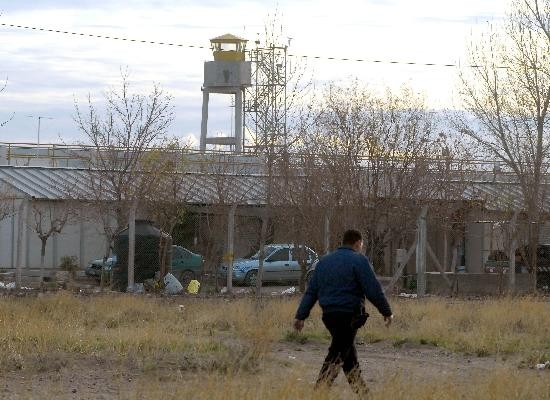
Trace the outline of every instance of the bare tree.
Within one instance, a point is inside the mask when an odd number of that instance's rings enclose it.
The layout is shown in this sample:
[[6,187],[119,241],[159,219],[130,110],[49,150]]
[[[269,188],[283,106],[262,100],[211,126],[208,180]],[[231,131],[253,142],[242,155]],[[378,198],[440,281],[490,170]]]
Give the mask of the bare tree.
[[29,228],[38,235],[39,240],[41,241],[40,260],[40,277],[42,282],[44,277],[45,257],[46,248],[49,238],[55,235],[60,234],[65,226],[70,220],[74,216],[74,212],[73,208],[69,202],[57,202],[48,201],[44,202],[32,201],[32,219],[29,223]]
[[311,122],[305,125],[307,148],[319,156],[322,173],[326,181],[323,195],[332,209],[333,231],[341,231],[346,227],[354,225],[366,230],[366,249],[377,271],[382,271],[384,264],[384,253],[388,244],[396,235],[405,239],[414,232],[416,215],[420,205],[434,195],[435,190],[429,168],[431,159],[437,154],[441,138],[436,132],[434,117],[425,107],[423,98],[405,87],[396,93],[389,91],[379,94],[362,86],[355,80],[349,86],[329,85],[319,103],[315,104],[316,114]]
[[144,163],[147,152],[164,139],[168,128],[173,119],[172,97],[164,92],[156,83],[148,95],[133,93],[127,73],[122,73],[120,88],[111,88],[105,93],[105,107],[101,111],[89,95],[85,110],[76,102],[75,122],[86,138],[85,144],[91,149],[85,160],[89,166],[89,181],[90,191],[94,198],[90,199],[96,206],[102,217],[104,232],[108,242],[106,258],[114,236],[126,223],[128,216],[128,208],[136,207],[140,199],[158,183],[150,173],[154,168],[152,163],[148,163],[149,171]]
[[549,112],[550,98],[550,37],[549,33],[550,0],[515,0],[503,26],[491,31],[483,36],[480,41],[471,45],[469,57],[475,67],[461,72],[461,91],[463,102],[468,114],[456,123],[460,131],[472,137],[491,155],[495,157],[514,174],[521,189],[529,227],[530,269],[533,274],[533,289],[536,290],[536,249],[539,239],[539,226],[543,201],[546,196],[546,179],[550,158],[550,116]]
[[146,204],[147,212],[166,235],[162,235],[159,245],[161,272],[161,277],[167,273],[167,263],[163,258],[167,252],[168,239],[172,234],[177,224],[182,222],[188,211],[187,202],[192,191],[197,182],[191,180],[187,177],[184,156],[188,148],[176,139],[171,139],[159,149],[151,151],[148,155],[146,164],[150,164],[153,168],[149,168],[156,183],[156,190],[146,196]]

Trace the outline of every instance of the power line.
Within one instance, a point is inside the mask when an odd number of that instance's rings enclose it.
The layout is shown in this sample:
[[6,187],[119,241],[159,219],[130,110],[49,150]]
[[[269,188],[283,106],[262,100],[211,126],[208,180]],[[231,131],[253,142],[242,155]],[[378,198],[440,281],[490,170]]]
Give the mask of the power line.
[[[135,39],[123,37],[66,31],[62,30],[12,24],[0,23],[0,26],[22,29],[54,33],[83,37],[87,37],[123,41],[138,43],[177,47],[181,48],[204,49],[210,49],[210,46],[195,45],[167,42]],[[432,67],[453,67],[451,68],[461,67],[459,63],[434,63],[412,62],[392,60],[384,60],[360,58],[335,57],[310,55],[288,54],[287,57],[310,59],[333,61],[356,62],[361,62],[379,64],[387,64],[413,66]],[[462,67],[472,68],[479,68],[483,66],[479,65],[462,65]],[[502,69],[506,69],[510,67],[506,66],[495,66],[495,68]]]
[[139,43],[160,45],[169,46],[189,48],[209,49],[211,48],[206,46],[192,45],[187,45],[175,43],[146,40],[134,39],[122,37],[103,35],[92,34],[67,31],[37,27],[18,25],[12,24],[0,23],[1,26],[15,28],[55,33],[86,37],[87,37],[116,40],[132,42]]

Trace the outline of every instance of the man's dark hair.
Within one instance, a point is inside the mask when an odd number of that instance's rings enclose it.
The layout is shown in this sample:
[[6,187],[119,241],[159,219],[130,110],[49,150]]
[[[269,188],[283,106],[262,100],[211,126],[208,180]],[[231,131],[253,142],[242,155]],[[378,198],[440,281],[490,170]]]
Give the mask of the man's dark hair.
[[357,241],[362,240],[362,236],[360,232],[356,230],[352,229],[345,231],[344,235],[343,236],[342,245],[346,246],[350,246],[354,245]]

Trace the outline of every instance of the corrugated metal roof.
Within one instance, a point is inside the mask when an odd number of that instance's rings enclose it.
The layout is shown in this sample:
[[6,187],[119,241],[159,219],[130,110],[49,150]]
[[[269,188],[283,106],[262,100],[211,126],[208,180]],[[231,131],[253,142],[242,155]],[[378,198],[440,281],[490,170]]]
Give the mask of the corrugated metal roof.
[[[13,187],[24,196],[37,199],[50,200],[75,199],[84,200],[97,198],[93,191],[92,187],[98,187],[99,178],[92,182],[93,176],[87,169],[46,167],[10,166],[0,166],[0,181]],[[179,194],[183,201],[194,204],[230,204],[234,203],[252,205],[265,205],[266,191],[266,176],[258,173],[246,173],[242,174],[221,172],[204,172],[194,171],[183,174]],[[487,210],[522,210],[524,202],[523,196],[520,186],[516,183],[508,181],[471,180],[464,182],[457,183],[457,187],[462,188],[458,192],[456,200],[464,200],[481,201]],[[111,199],[109,187],[104,183],[102,197],[106,200]],[[546,199],[544,203],[544,209],[550,212],[550,199]]]
[[[44,167],[10,166],[0,166],[0,181],[12,187],[26,197],[45,200],[52,200],[75,199],[81,200],[94,199],[98,197],[94,192],[93,187],[99,187],[99,178],[92,171],[84,169]],[[196,204],[230,204],[234,202],[241,204],[258,205],[264,203],[263,198],[265,191],[263,176],[258,174],[239,174],[191,172],[184,174],[180,186],[180,197],[186,202]],[[101,197],[106,200],[111,199],[112,187],[103,182]]]
[[[485,209],[492,210],[508,211],[517,210],[523,210],[525,205],[523,193],[519,184],[513,182],[491,181],[471,181],[466,184],[463,196],[463,200],[474,200],[483,201]],[[546,197],[543,202],[543,211],[550,211],[550,198]]]

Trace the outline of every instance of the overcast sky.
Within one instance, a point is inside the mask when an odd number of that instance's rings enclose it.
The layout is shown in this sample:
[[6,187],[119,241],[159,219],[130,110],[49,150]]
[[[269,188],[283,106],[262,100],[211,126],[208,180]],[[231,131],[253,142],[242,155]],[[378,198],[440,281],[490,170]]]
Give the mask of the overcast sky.
[[[325,0],[236,1],[208,0],[151,0],[147,1],[87,0],[2,0],[0,23],[183,44],[208,46],[210,38],[226,33],[232,33],[254,41],[269,16],[277,10],[286,29],[286,36],[292,37],[290,53],[294,54],[440,64],[458,63],[465,58],[467,42],[492,23],[499,22],[506,12],[507,0],[343,0],[338,2]],[[120,69],[128,67],[135,89],[144,93],[156,82],[173,95],[176,118],[169,133],[186,138],[197,138],[200,131],[201,91],[203,62],[212,59],[210,50],[139,44],[111,40],[33,31],[0,26],[0,75],[8,78],[7,88],[0,95],[0,121],[15,113],[14,118],[0,130],[0,142],[37,142],[37,116],[53,117],[41,121],[41,143],[75,142],[82,139],[73,121],[74,101],[84,102],[88,94],[100,100],[103,91],[120,81]],[[354,76],[366,84],[378,88],[385,86],[397,87],[404,83],[425,94],[432,108],[459,107],[456,97],[457,68],[383,63],[308,60],[308,65],[318,87],[331,80],[344,83]],[[212,98],[210,132],[230,131],[229,97]]]

